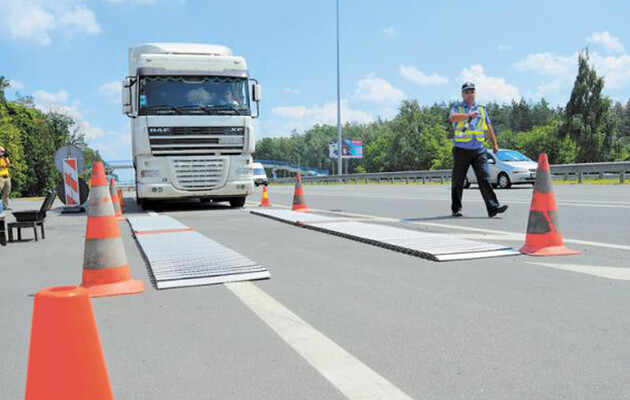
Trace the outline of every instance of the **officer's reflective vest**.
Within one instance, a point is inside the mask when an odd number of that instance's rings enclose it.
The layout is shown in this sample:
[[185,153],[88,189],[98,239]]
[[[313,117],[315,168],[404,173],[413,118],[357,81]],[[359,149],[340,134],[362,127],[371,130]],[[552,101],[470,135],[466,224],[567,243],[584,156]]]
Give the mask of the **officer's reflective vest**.
[[[455,128],[455,142],[470,142],[474,138],[485,145],[486,143],[486,137],[485,133],[488,129],[488,126],[486,122],[486,118],[485,107],[481,106],[478,106],[479,114],[479,119],[476,127],[469,127],[466,119],[458,122]],[[459,108],[459,113],[465,113],[464,109],[461,105]]]

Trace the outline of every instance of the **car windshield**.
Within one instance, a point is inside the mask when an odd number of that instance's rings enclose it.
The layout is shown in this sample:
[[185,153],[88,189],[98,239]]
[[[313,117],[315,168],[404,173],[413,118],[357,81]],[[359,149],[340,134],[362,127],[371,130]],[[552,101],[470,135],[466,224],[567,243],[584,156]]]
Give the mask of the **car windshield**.
[[247,78],[207,76],[145,76],[140,79],[138,104],[141,115],[202,115],[206,114],[217,115],[250,115],[250,111]]
[[253,172],[255,176],[256,175],[266,175],[265,172],[264,168],[254,168]]
[[510,150],[506,151],[507,150],[497,151],[497,158],[501,161],[505,161],[509,162],[514,161],[533,161],[527,157],[519,152],[517,151]]

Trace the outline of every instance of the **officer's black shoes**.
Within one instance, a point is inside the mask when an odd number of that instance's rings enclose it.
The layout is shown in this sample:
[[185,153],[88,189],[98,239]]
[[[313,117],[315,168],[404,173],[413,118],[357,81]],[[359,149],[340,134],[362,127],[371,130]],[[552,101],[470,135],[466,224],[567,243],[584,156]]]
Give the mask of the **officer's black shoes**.
[[501,206],[488,212],[488,216],[491,218],[497,215],[498,214],[504,213],[508,208],[508,205],[505,205]]
[[452,212],[452,217],[461,217],[464,215],[460,212],[462,211],[455,211],[457,212]]

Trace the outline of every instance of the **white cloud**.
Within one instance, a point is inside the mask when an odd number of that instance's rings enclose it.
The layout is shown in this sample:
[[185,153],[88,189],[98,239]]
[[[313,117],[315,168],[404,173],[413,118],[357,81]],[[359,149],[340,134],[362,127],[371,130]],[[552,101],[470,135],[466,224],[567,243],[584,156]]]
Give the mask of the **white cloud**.
[[[272,114],[279,118],[269,123],[264,136],[287,136],[292,130],[303,131],[311,128],[316,124],[325,125],[336,125],[337,121],[337,106],[336,102],[331,102],[323,105],[303,106],[279,106],[272,109]],[[350,108],[347,100],[341,100],[341,111],[342,123],[350,122],[363,123],[368,123],[374,121],[374,117],[370,113],[360,110]]]
[[22,82],[15,80],[10,80],[9,83],[9,87],[15,90],[19,90],[24,88],[24,84]]
[[109,97],[114,97],[118,96],[118,98],[121,94],[122,86],[121,82],[117,81],[113,81],[102,84],[99,88],[99,92],[102,96]]
[[544,98],[548,99],[549,95],[554,95],[560,92],[564,88],[566,88],[567,84],[559,80],[555,80],[548,82],[538,86],[534,96],[535,99]]
[[438,75],[440,74],[435,73],[428,75],[411,65],[399,65],[399,71],[400,75],[414,83],[423,86],[435,85],[439,85],[448,83],[448,78]]
[[92,125],[84,119],[82,112],[80,110],[80,101],[75,101],[71,104],[68,103],[69,97],[68,93],[63,90],[54,93],[43,90],[37,90],[33,95],[33,97],[36,107],[45,112],[53,111],[67,115],[75,120],[82,133],[84,133],[87,141],[95,139],[101,136],[105,133],[101,128]]
[[602,45],[604,49],[610,52],[617,53],[625,53],[625,48],[623,44],[619,38],[612,36],[607,30],[602,32],[595,32],[587,39],[589,43],[597,44]]
[[520,61],[515,64],[516,68],[522,71],[529,71],[544,75],[548,75],[560,78],[574,78],[577,64],[577,52],[569,56],[563,56],[548,52],[542,53],[528,54],[525,59]]
[[509,51],[513,50],[513,46],[509,45],[500,44],[502,45],[498,45],[497,48],[500,51]]
[[299,89],[290,87],[284,87],[283,90],[284,93],[292,94],[296,95],[300,95],[301,93],[301,91]]
[[501,103],[506,103],[512,100],[517,100],[522,97],[518,88],[509,84],[502,78],[490,77],[485,74],[484,68],[480,65],[476,64],[462,70],[458,78],[460,82],[471,81],[476,83],[477,99],[481,102],[495,101]]
[[[515,64],[516,68],[525,71],[534,72],[543,75],[550,76],[566,85],[572,84],[576,76],[578,67],[578,52],[566,56],[546,52],[544,53],[530,54],[525,59],[520,61]],[[605,56],[601,55],[596,52],[589,53],[590,61],[599,75],[604,77],[606,88],[614,90],[622,89],[630,86],[630,55],[624,54],[617,56]]]
[[395,29],[392,27],[385,27],[387,28],[383,28],[382,31],[385,34],[391,36],[395,35],[396,33]]
[[355,98],[365,101],[379,103],[395,103],[403,99],[406,95],[402,91],[393,87],[390,83],[383,79],[375,76],[372,73],[364,77],[357,82],[357,88],[354,95]]
[[102,30],[92,10],[87,7],[86,0],[0,0],[0,35],[10,39],[30,42],[43,46],[49,45],[52,40],[51,35],[57,31],[61,31],[71,36],[82,33],[94,35],[99,34]]

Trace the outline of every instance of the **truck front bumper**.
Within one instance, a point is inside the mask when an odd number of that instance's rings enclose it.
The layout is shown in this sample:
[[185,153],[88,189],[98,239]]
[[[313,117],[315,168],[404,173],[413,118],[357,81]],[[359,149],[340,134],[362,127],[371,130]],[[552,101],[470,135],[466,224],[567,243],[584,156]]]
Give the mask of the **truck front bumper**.
[[189,191],[177,189],[168,183],[137,183],[137,197],[140,198],[166,200],[199,198],[224,198],[248,196],[254,192],[254,184],[252,180],[245,180],[243,181],[230,181],[223,187],[211,190]]

